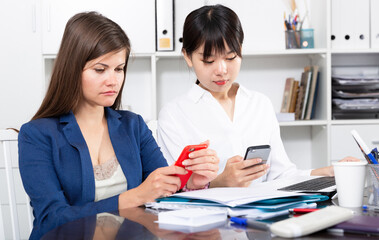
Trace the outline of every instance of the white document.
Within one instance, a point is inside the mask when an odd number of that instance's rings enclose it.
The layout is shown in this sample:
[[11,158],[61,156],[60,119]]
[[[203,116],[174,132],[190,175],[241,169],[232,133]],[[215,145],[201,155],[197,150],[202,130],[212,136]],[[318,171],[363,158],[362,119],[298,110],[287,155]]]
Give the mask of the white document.
[[371,30],[370,28],[371,45],[371,48],[375,49],[379,49],[379,0],[371,0],[370,13],[371,20],[370,21]]
[[166,212],[160,212],[158,215],[158,224],[166,224],[186,226],[190,226],[195,227],[207,225],[216,223],[221,222],[225,222],[227,218],[227,212],[220,210],[209,210],[198,208],[194,208],[190,209],[187,209],[170,211]]
[[309,194],[291,192],[281,191],[276,190],[277,188],[277,184],[269,182],[258,184],[253,187],[249,188],[237,188],[233,187],[219,188],[213,188],[201,190],[187,192],[177,193],[172,196],[181,197],[195,199],[199,199],[212,201],[220,203],[230,207],[234,207],[240,205],[256,202],[257,201],[275,198],[295,196],[308,195]]
[[[156,51],[174,51],[174,11],[173,0],[156,0]],[[140,30],[143,31],[143,29]]]

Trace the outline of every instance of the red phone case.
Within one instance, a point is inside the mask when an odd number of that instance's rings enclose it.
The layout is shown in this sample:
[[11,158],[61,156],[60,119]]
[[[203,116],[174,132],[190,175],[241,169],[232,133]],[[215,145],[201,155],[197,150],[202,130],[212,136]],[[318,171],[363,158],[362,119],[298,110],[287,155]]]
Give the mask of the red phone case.
[[[206,144],[201,144],[197,145],[189,145],[185,147],[175,163],[175,165],[181,167],[185,168],[185,167],[182,163],[184,160],[189,159],[189,154],[194,151],[196,151],[201,149],[205,149],[209,146]],[[176,174],[174,175],[180,177],[181,183],[180,189],[182,189],[186,184],[188,180],[192,174],[192,171],[188,170],[188,173],[183,175]]]

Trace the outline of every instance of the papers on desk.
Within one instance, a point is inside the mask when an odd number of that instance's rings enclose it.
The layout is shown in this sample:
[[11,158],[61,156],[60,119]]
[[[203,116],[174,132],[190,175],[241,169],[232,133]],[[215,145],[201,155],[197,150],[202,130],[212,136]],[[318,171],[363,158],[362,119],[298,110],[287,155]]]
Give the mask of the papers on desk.
[[199,199],[216,202],[226,206],[233,207],[268,199],[299,196],[306,195],[308,194],[291,192],[279,191],[266,188],[265,185],[257,185],[252,188],[239,188],[235,187],[219,188],[213,188],[195,191],[185,192],[175,194],[172,196],[185,198],[190,199]]
[[226,211],[219,210],[191,209],[185,209],[181,210],[177,210],[165,212],[160,212],[158,215],[158,224],[168,224],[186,226],[196,227],[208,225],[226,221],[227,215]]
[[212,209],[223,210],[227,212],[229,216],[246,216],[257,219],[265,219],[281,215],[288,214],[288,208],[312,208],[316,207],[315,202],[327,200],[328,197],[322,195],[280,191],[276,190],[278,185],[270,183],[260,183],[251,188],[214,188],[175,194],[171,197],[159,199],[155,202],[144,205],[151,208],[176,210],[179,209],[198,209],[207,210]]

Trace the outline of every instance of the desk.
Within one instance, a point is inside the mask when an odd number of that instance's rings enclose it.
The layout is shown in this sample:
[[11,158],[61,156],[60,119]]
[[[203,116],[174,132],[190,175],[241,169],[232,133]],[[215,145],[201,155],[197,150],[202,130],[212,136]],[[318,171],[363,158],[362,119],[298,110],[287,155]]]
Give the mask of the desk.
[[[42,239],[120,239],[195,239],[203,239],[207,240],[220,239],[258,239],[262,240],[275,239],[283,239],[278,237],[271,237],[271,233],[267,231],[263,231],[252,229],[246,229],[242,227],[233,225],[228,221],[210,229],[206,229],[200,232],[182,232],[160,228],[158,223],[153,222],[157,220],[157,216],[151,209],[139,208],[132,208],[123,210],[118,213],[111,213],[120,217],[123,222],[115,225],[113,220],[106,221],[98,219],[96,215],[80,219],[65,224],[47,233]],[[370,235],[345,233],[344,235],[338,235],[330,233],[326,231],[321,231],[314,234],[300,238],[304,240],[307,239],[369,239]],[[372,212],[363,212],[358,208],[358,214],[373,215],[379,215],[378,213]],[[319,205],[330,205],[338,203],[334,200],[321,203]],[[289,216],[285,216],[274,220],[280,220]]]

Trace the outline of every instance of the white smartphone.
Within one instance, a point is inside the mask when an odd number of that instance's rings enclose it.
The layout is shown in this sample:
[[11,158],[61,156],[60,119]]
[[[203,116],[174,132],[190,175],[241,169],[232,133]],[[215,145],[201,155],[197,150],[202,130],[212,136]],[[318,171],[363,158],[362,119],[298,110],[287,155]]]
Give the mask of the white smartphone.
[[247,148],[246,153],[244,159],[245,161],[246,159],[261,158],[262,160],[263,161],[259,164],[264,164],[266,163],[269,156],[271,150],[270,145],[260,145],[256,146],[251,146]]

